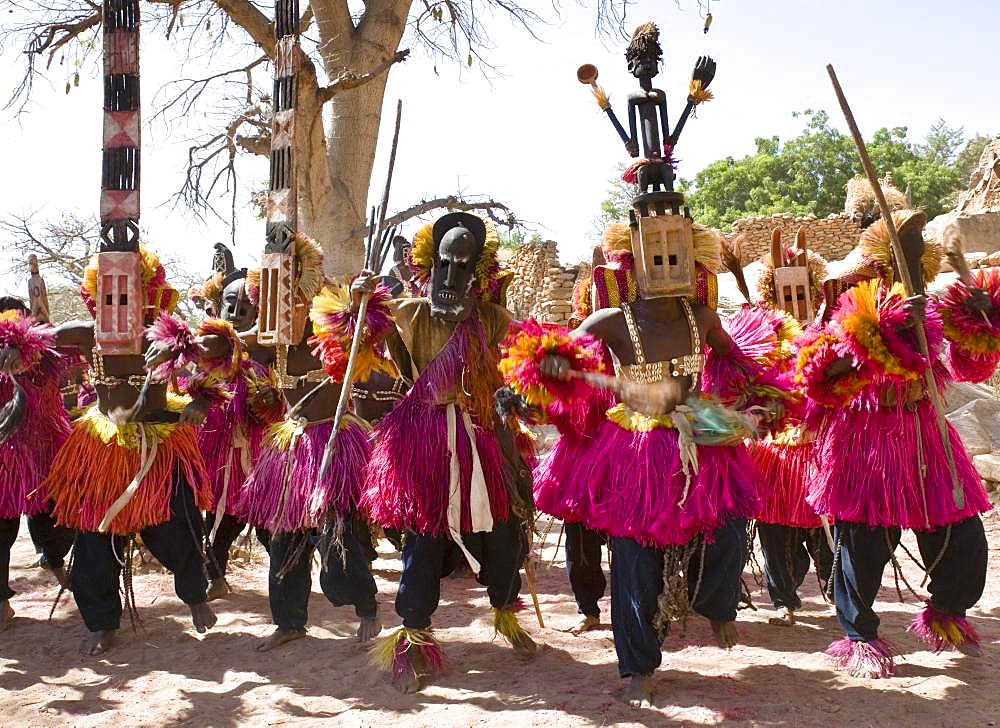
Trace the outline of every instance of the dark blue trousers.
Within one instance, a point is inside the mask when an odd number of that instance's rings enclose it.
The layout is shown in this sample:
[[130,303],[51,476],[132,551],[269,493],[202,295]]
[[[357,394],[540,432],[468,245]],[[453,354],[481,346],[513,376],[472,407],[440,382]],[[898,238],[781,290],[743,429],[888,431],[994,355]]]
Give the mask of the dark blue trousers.
[[814,563],[821,583],[825,585],[829,579],[832,566],[833,555],[822,528],[807,529],[760,522],[756,525],[764,560],[764,579],[773,605],[777,608],[801,609],[801,601],[797,592],[809,571],[810,563]]
[[[72,530],[56,525],[48,511],[35,516],[28,517],[28,527],[32,540],[44,563],[54,568],[64,565],[65,558],[73,544],[74,534]],[[9,600],[15,593],[9,586],[10,553],[19,531],[21,517],[0,520],[0,601]]]
[[[231,546],[246,526],[246,522],[236,518],[228,513],[223,516],[214,540],[208,547],[207,569],[209,578],[213,581],[226,575]],[[208,512],[205,516],[205,532],[210,535],[216,519],[216,513]]]
[[[259,529],[257,535],[269,554],[268,594],[273,623],[280,629],[288,631],[304,629],[308,621],[308,605],[312,583],[312,557],[320,537],[314,530],[275,534]],[[364,546],[358,539],[357,526],[347,517],[343,534],[345,564],[335,548],[331,550],[320,572],[320,586],[327,599],[335,606],[353,605],[358,618],[368,619],[377,615],[376,586]],[[279,580],[279,574],[298,549],[300,555]]]
[[[899,528],[880,528],[852,522],[837,522],[834,527],[835,540],[839,545],[838,566],[832,577],[834,581],[834,596],[838,619],[847,636],[854,641],[870,641],[877,638],[880,620],[872,608],[880,588],[884,569],[899,542],[901,533]],[[914,531],[925,568],[934,565],[928,587],[931,604],[939,610],[960,617],[980,599],[985,586],[988,546],[982,522],[977,515],[933,531]]]
[[15,593],[9,586],[9,570],[11,549],[18,535],[20,521],[19,517],[4,519],[0,519],[0,602],[10,599]]
[[[611,537],[611,616],[620,676],[651,675],[662,663],[661,645],[666,636],[658,632],[654,625],[658,599],[663,589],[664,549],[643,546],[631,538]],[[688,573],[689,597],[695,612],[713,621],[731,621],[735,619],[741,592],[741,576],[747,556],[746,520],[733,518],[716,531],[713,542],[705,547],[703,568],[700,548],[692,558]]]
[[598,600],[603,597],[606,587],[606,580],[602,566],[602,545],[608,541],[602,533],[587,528],[579,523],[566,523],[564,528],[565,536],[565,550],[566,568],[571,587],[578,606],[579,613],[586,616],[598,618],[600,614]]
[[[197,508],[193,493],[178,469],[174,476],[170,507],[170,521],[140,530],[142,543],[158,561],[174,575],[175,593],[186,605],[202,604],[206,599],[207,582],[202,545],[204,539],[202,514]],[[77,538],[70,577],[74,597],[88,630],[92,632],[119,629],[122,611],[118,585],[126,541],[123,537],[91,532],[80,532]]]
[[[448,535],[436,536],[411,532],[404,534],[402,555],[403,569],[395,603],[395,608],[405,627],[413,629],[428,629],[440,599],[440,580],[451,573],[465,556]],[[462,535],[463,543],[482,566],[477,581],[486,588],[491,604],[495,609],[508,606],[516,600],[521,587],[520,570],[526,554],[527,543],[519,520],[512,518],[508,521],[495,523],[493,531],[488,533],[467,533]]]

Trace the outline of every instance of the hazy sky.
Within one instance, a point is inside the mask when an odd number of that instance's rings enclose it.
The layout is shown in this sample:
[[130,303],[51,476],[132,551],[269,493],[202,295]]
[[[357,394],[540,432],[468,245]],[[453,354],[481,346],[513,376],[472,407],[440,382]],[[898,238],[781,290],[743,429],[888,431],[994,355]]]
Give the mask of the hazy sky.
[[[939,116],[971,133],[1000,133],[1000,56],[995,52],[1000,3],[988,2],[778,0],[767,2],[714,0],[714,25],[706,36],[694,0],[681,0],[682,11],[669,0],[643,0],[630,9],[629,27],[651,18],[660,25],[665,67],[656,84],[666,90],[673,120],[682,109],[692,66],[698,55],[708,53],[719,62],[712,89],[717,97],[690,119],[676,151],[681,175],[689,177],[714,159],[751,153],[755,136],[789,137],[802,128],[791,112],[808,108],[827,108],[835,125],[845,129],[824,68],[833,62],[864,133],[881,126],[905,125],[919,139]],[[386,96],[387,118],[399,97],[404,99],[404,117],[391,208],[400,209],[423,198],[457,192],[489,195],[508,204],[544,237],[558,241],[564,262],[587,258],[593,222],[616,166],[627,158],[608,121],[575,78],[575,67],[587,61],[599,65],[601,81],[624,120],[624,97],[637,83],[625,70],[622,43],[607,44],[595,38],[590,2],[564,2],[560,16],[538,30],[542,43],[503,22],[496,22],[490,56],[503,74],[486,79],[474,70],[433,63],[419,52],[392,70]],[[37,211],[40,218],[67,209],[97,212],[101,137],[100,80],[95,69],[86,69],[80,87],[64,95],[65,76],[54,74],[52,88],[39,83],[31,112],[19,120],[1,117],[7,169],[0,182],[0,213]],[[164,205],[181,183],[188,141],[206,122],[201,116],[169,129],[156,124],[143,129],[142,225],[155,249],[170,248],[194,270],[208,268],[212,242],[229,239],[228,227],[218,222],[203,227],[186,211]],[[177,73],[176,55],[151,30],[143,36],[143,97],[146,110],[160,85]],[[241,265],[256,259],[263,244],[263,226],[247,206],[238,223],[236,257]],[[6,94],[16,79],[10,54],[0,63],[0,83]],[[373,178],[380,187],[387,151],[382,144]],[[246,184],[264,181],[267,165],[261,160]],[[0,287],[21,292],[22,282],[2,274]],[[547,13],[550,2],[537,3]]]

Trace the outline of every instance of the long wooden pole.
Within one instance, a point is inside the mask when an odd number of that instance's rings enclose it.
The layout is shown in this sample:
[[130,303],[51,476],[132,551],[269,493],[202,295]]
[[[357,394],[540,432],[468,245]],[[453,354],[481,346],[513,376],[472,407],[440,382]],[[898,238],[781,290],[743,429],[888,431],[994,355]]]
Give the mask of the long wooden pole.
[[[354,369],[363,333],[367,309],[371,294],[366,292],[362,296],[357,317],[357,323],[334,418],[333,427],[325,447],[318,479],[322,482],[331,463],[341,422],[346,410],[352,387]],[[397,109],[394,133],[391,149],[387,176],[377,228],[369,231],[371,243],[366,251],[365,269],[371,269],[382,257],[382,251],[377,247],[382,241],[382,235],[395,161],[401,122],[402,99],[397,102]]]
[[[902,246],[887,202],[869,156],[862,136],[832,65],[826,67],[843,113],[849,127],[863,167],[874,193],[887,228],[901,281],[908,296],[914,296],[915,290]],[[928,366],[925,372],[925,382],[935,414],[938,428],[952,479],[953,488],[952,495],[955,506],[959,509],[965,508],[964,490],[958,476],[942,401],[933,372],[933,361],[930,356],[923,321],[919,321],[914,328],[921,353],[928,360]]]

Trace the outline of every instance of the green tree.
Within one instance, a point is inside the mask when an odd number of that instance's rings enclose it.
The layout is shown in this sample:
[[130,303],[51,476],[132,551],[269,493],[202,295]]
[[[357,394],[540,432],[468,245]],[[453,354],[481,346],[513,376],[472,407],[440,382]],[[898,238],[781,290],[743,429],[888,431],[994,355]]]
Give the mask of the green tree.
[[[784,142],[777,137],[756,138],[754,153],[738,159],[730,157],[711,163],[690,180],[682,179],[677,189],[685,193],[693,216],[701,223],[726,229],[738,218],[781,213],[826,215],[843,210],[846,182],[862,171],[852,139],[831,125],[829,115],[824,111],[804,110],[793,115],[804,120],[804,127],[798,135]],[[965,145],[964,129],[949,126],[944,120],[938,120],[932,127],[922,144],[911,142],[907,127],[882,128],[875,131],[868,142],[868,151],[879,173],[891,172],[899,189],[908,189],[914,204],[923,208],[931,218],[951,208],[959,190],[964,189],[983,143]],[[597,222],[602,225],[611,219],[622,219],[627,213],[632,192],[622,183],[615,181]]]
[[973,173],[984,150],[991,140],[990,136],[984,136],[978,134],[968,141],[962,151],[958,154],[955,162],[955,166],[959,173],[962,186],[968,187]]

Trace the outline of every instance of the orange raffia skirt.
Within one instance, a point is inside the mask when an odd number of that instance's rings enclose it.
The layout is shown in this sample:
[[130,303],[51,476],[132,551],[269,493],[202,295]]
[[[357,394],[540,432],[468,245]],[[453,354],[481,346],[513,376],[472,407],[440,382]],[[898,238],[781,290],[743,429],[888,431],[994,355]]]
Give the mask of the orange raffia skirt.
[[195,427],[191,425],[131,422],[120,426],[113,423],[94,406],[76,421],[71,434],[56,456],[50,472],[41,487],[54,502],[53,515],[59,524],[86,532],[97,532],[109,511],[132,484],[138,483],[126,505],[110,521],[105,532],[121,535],[127,535],[170,520],[170,504],[175,474],[184,478],[176,486],[192,488],[198,508],[203,510],[211,508],[211,486],[202,455],[197,447]]

